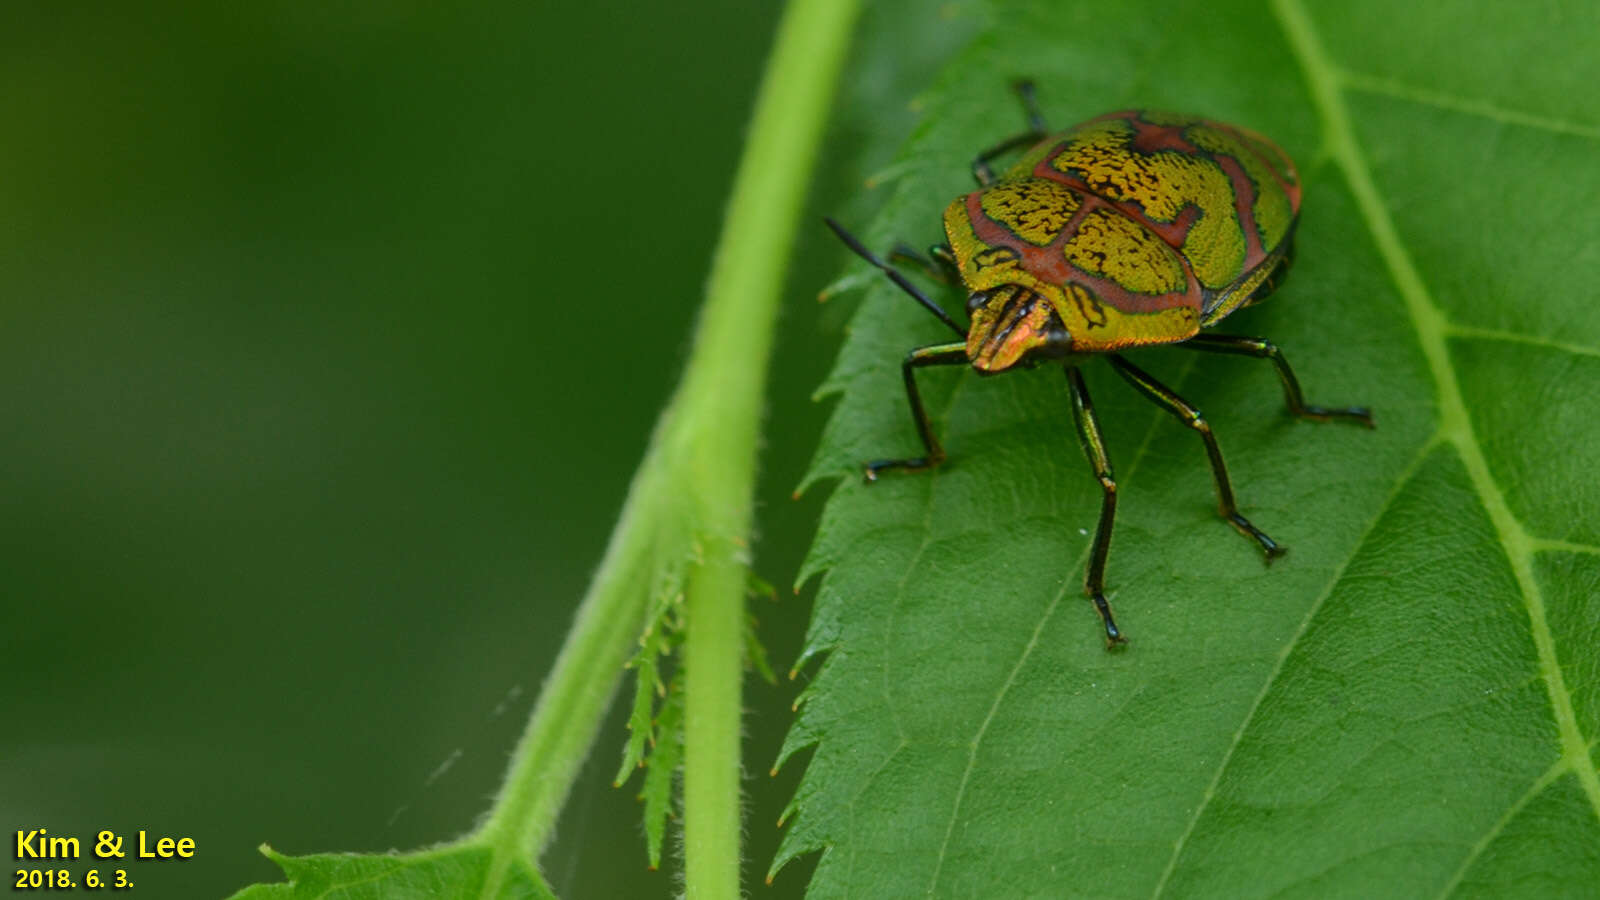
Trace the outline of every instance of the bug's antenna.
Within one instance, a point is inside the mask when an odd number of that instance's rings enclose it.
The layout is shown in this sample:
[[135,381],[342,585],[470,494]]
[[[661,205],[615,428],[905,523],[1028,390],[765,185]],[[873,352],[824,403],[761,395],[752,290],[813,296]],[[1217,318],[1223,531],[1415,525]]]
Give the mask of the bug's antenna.
[[825,217],[824,221],[846,245],[852,251],[886,274],[893,282],[941,320],[964,340],[967,336],[967,331],[961,327],[949,316],[947,312],[903,276],[899,271],[882,261],[833,219]]

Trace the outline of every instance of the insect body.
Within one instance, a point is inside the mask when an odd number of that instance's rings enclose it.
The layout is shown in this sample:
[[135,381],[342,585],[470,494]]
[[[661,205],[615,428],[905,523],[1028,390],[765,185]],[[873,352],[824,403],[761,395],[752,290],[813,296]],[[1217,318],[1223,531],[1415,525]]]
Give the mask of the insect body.
[[[897,270],[878,258],[834,222],[828,223],[852,250],[879,268],[956,332],[963,340],[913,349],[902,365],[910,407],[926,455],[866,463],[869,482],[887,469],[930,469],[946,457],[921,404],[915,376],[918,367],[965,364],[986,375],[1057,359],[1065,366],[1079,438],[1103,490],[1103,503],[1084,584],[1104,623],[1108,646],[1124,641],[1104,596],[1104,571],[1118,494],[1113,472],[1079,365],[1094,356],[1105,356],[1119,375],[1202,437],[1213,472],[1221,515],[1273,559],[1284,549],[1239,513],[1218,444],[1199,410],[1116,352],[1124,348],[1160,344],[1265,358],[1276,367],[1291,414],[1313,420],[1339,419],[1373,425],[1366,408],[1327,408],[1305,405],[1297,380],[1276,346],[1265,340],[1201,332],[1240,307],[1261,301],[1281,283],[1291,264],[1301,188],[1289,157],[1268,139],[1247,130],[1191,116],[1143,111],[1114,112],[1050,135],[1036,108],[1030,83],[1018,84],[1032,128],[981,153],[971,165],[980,188],[950,203],[943,216],[947,243],[933,247],[931,260],[901,246],[893,254],[966,291],[969,327],[963,328]],[[997,178],[989,166],[993,159],[1026,146],[1021,158]]]

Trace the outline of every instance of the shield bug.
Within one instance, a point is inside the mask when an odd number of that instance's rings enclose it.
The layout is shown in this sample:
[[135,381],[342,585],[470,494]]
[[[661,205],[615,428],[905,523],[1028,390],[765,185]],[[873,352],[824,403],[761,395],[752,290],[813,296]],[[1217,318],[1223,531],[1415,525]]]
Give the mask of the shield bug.
[[[891,264],[883,261],[830,218],[828,224],[851,250],[875,266],[954,331],[961,340],[915,348],[903,359],[902,371],[911,414],[925,451],[923,456],[867,462],[864,475],[870,483],[885,471],[930,469],[946,459],[918,395],[917,369],[966,364],[984,376],[1054,360],[1064,365],[1078,435],[1104,495],[1084,585],[1102,620],[1109,647],[1125,641],[1104,595],[1104,574],[1117,500],[1117,483],[1079,366],[1102,355],[1133,388],[1199,434],[1209,459],[1222,518],[1260,547],[1269,562],[1285,550],[1239,512],[1218,443],[1200,410],[1118,353],[1123,349],[1158,344],[1268,359],[1280,377],[1289,413],[1303,419],[1374,424],[1367,408],[1329,408],[1305,404],[1297,379],[1277,346],[1264,339],[1205,332],[1236,309],[1263,300],[1281,284],[1291,265],[1301,192],[1294,164],[1272,141],[1249,130],[1189,115],[1141,111],[1112,112],[1052,134],[1039,114],[1031,82],[1017,84],[1031,128],[982,152],[970,164],[979,188],[951,202],[942,216],[947,241],[932,248],[931,258],[901,245],[891,255],[967,292],[965,329]],[[1021,149],[1021,158],[997,177],[990,165],[995,159]]]

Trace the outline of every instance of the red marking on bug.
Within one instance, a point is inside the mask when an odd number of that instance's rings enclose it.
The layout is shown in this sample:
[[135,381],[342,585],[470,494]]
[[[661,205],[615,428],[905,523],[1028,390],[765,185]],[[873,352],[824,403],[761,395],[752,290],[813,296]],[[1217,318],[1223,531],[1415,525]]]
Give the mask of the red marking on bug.
[[1140,118],[1137,112],[1128,112],[1121,115],[1133,127],[1134,132],[1130,145],[1131,149],[1148,154],[1164,151],[1173,151],[1188,155],[1194,155],[1200,150],[1185,138],[1181,128],[1149,123]]
[[[1235,208],[1246,244],[1246,251],[1241,273],[1248,273],[1261,263],[1267,255],[1261,244],[1259,230],[1254,217],[1254,208],[1258,195],[1253,182],[1238,160],[1230,156],[1214,155],[1213,160],[1229,178],[1233,188]],[[1250,152],[1246,146],[1245,152]]]
[[[975,234],[986,247],[1006,247],[1019,255],[1018,267],[1045,285],[1058,287],[1071,283],[1082,285],[1104,303],[1125,314],[1147,314],[1178,307],[1200,308],[1202,296],[1198,282],[1187,259],[1178,254],[1187,282],[1187,290],[1158,295],[1137,293],[1108,278],[1091,274],[1072,265],[1066,258],[1064,246],[1075,235],[1084,217],[1095,210],[1106,209],[1126,217],[1130,212],[1123,205],[1111,203],[1069,181],[1058,172],[1055,179],[1067,183],[1083,196],[1083,202],[1054,240],[1046,247],[1039,247],[1017,238],[1007,227],[990,219],[983,211],[981,204],[982,191],[973,192],[965,197],[967,214]],[[1199,216],[1198,208],[1186,207],[1173,227],[1185,231]],[[1156,234],[1171,244],[1172,240],[1152,226]],[[1134,220],[1151,228],[1142,216],[1133,216]]]

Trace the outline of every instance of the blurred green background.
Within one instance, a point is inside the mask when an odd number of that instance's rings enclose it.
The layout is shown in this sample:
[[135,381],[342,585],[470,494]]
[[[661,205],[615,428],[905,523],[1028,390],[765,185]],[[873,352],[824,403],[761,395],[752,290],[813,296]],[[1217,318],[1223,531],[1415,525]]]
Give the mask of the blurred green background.
[[[720,0],[695,5],[483,3],[461,7],[377,1],[321,4],[9,4],[0,17],[0,117],[0,587],[5,614],[0,646],[0,826],[89,839],[100,828],[194,837],[194,860],[128,866],[142,897],[216,897],[280,874],[255,851],[261,841],[289,853],[417,847],[462,833],[485,807],[604,544],[656,416],[679,372],[778,5]],[[825,491],[790,501],[828,410],[807,399],[830,365],[849,300],[821,308],[812,300],[843,259],[815,216],[864,207],[852,137],[865,127],[910,130],[911,113],[889,122],[835,122],[813,195],[780,324],[762,466],[757,572],[784,587],[798,569]],[[569,804],[544,868],[563,898],[668,897],[678,888],[676,873],[647,871],[634,792],[610,786],[624,732],[614,714]],[[779,834],[773,824],[802,767],[767,778],[799,684],[751,682],[747,694],[747,884],[754,896],[797,896],[809,864],[760,885]],[[846,90],[902,109],[961,26],[951,15],[923,24],[937,39],[912,41],[920,63],[862,49]],[[787,592],[759,610],[765,642],[780,668],[795,657],[810,601]]]

